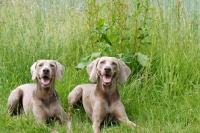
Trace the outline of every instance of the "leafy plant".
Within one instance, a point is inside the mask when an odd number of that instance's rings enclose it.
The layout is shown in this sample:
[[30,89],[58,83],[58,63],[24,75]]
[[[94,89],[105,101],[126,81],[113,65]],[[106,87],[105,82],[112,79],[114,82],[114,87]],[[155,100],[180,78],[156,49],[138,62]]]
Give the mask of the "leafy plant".
[[[150,65],[150,61],[148,56],[138,52],[139,53],[134,54],[130,53],[125,54],[123,53],[116,55],[117,56],[128,65],[131,66],[133,66],[133,64],[132,64],[134,59],[136,59],[137,63],[143,67],[149,67]],[[99,57],[101,57],[101,53],[92,53],[92,54],[86,57],[82,58],[80,62],[76,67],[78,69],[84,69],[90,62]]]
[[[91,42],[92,46],[92,54],[82,59],[76,68],[82,69],[90,62],[93,57],[93,52],[98,53],[101,57],[102,55],[113,56],[117,56],[130,66],[137,62],[143,67],[150,66],[150,61],[148,56],[140,52],[142,45],[146,46],[151,44],[151,41],[148,41],[148,37],[150,36],[150,32],[147,26],[147,22],[150,22],[151,18],[150,19],[149,14],[150,8],[149,1],[147,0],[144,3],[143,0],[138,0],[133,4],[136,5],[135,10],[131,9],[132,13],[127,13],[129,9],[126,3],[122,0],[118,0],[106,2],[101,5],[93,0],[89,0],[87,4],[89,8],[88,7],[86,11],[88,15],[87,20],[88,25],[89,25],[88,29],[90,36],[88,42]],[[102,10],[108,10],[109,17],[103,16],[105,17],[100,17],[100,15]],[[134,30],[127,28],[128,24],[133,21],[135,21]],[[112,4],[112,7],[108,6]],[[94,16],[95,17],[91,17],[91,15]]]
[[110,27],[108,23],[106,23],[104,19],[101,19],[97,22],[96,27],[95,26],[92,30],[93,32],[96,36],[96,41],[95,41],[96,43],[100,42],[106,44],[112,45],[112,43],[109,36],[108,37],[107,31],[108,31]]
[[148,41],[148,38],[151,34],[147,24],[152,22],[152,19],[149,14],[151,10],[153,10],[154,9],[150,7],[149,0],[146,0],[145,2],[142,0],[137,0],[135,3],[135,10],[131,11],[134,13],[130,15],[131,19],[133,16],[134,22],[135,30],[132,35],[134,39],[133,40],[133,46],[132,50],[135,52],[136,52],[140,51],[141,45],[150,45],[151,43],[151,41]]

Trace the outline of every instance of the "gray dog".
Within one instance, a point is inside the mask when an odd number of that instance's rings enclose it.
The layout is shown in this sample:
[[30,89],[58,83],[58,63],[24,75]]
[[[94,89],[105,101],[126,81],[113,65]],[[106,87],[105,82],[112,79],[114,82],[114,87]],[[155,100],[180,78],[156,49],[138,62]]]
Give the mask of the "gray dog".
[[28,114],[29,111],[32,112],[36,120],[36,121],[48,123],[50,122],[50,120],[54,119],[58,120],[60,124],[66,124],[67,126],[67,132],[70,132],[70,121],[63,109],[60,102],[59,96],[54,87],[55,78],[57,78],[60,82],[62,79],[62,75],[64,72],[64,68],[59,62],[52,60],[38,60],[38,61],[34,63],[31,67],[32,80],[36,79],[37,83],[35,84],[25,84],[18,87],[12,91],[8,99],[8,113],[10,116],[17,115],[23,107],[25,114]]
[[119,80],[119,83],[124,83],[127,79],[131,72],[131,71],[128,66],[126,66],[124,62],[120,60],[113,57],[100,57],[102,58],[98,58],[89,64],[87,68],[87,71],[90,76],[90,77],[91,82],[96,82],[97,80],[97,84],[85,84],[76,86],[69,94],[68,96],[68,100],[69,104],[73,106],[75,104],[82,98],[83,105],[86,112],[93,124],[92,123],[92,128],[94,132],[95,133],[100,133],[100,129],[99,129],[101,122],[107,118],[109,116],[110,116],[115,120],[126,123],[132,127],[136,127],[136,124],[130,121],[128,118],[123,105],[120,100],[120,96],[117,87],[117,83]]

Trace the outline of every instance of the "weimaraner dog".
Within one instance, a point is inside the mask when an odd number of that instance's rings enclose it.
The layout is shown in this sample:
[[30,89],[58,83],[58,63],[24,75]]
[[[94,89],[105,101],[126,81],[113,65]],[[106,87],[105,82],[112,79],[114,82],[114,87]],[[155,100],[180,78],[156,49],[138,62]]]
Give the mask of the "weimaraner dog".
[[12,91],[8,99],[8,114],[11,116],[19,114],[22,107],[24,111],[27,116],[28,112],[32,112],[36,120],[36,121],[48,123],[53,119],[58,120],[60,124],[66,124],[67,126],[67,132],[70,132],[70,121],[61,105],[60,99],[58,94],[54,87],[55,78],[57,78],[60,82],[62,79],[62,73],[63,75],[65,69],[59,62],[52,60],[38,60],[38,61],[34,63],[31,67],[32,80],[36,79],[37,84],[24,84],[18,87]]
[[102,58],[98,58],[90,63],[87,67],[87,71],[90,77],[90,81],[92,82],[96,82],[97,80],[97,84],[85,84],[76,86],[69,94],[68,97],[68,101],[71,106],[75,105],[82,98],[83,105],[86,112],[93,124],[92,123],[92,128],[94,132],[95,133],[100,133],[100,124],[109,117],[110,118],[119,122],[123,122],[133,127],[136,127],[136,124],[130,121],[128,118],[123,105],[120,100],[120,96],[117,87],[117,82],[121,83],[121,84],[125,82],[130,74],[131,72],[130,68],[122,61],[113,57],[100,57]]

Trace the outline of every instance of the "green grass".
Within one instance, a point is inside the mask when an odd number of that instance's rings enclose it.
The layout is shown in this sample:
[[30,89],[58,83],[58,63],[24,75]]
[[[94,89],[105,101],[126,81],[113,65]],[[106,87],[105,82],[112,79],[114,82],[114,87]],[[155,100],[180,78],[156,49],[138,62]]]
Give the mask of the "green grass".
[[[144,41],[150,41],[152,45],[140,45],[139,40],[136,44],[141,46],[138,52],[134,50],[133,42],[136,29],[136,18],[134,15],[138,12],[134,7],[129,7],[125,9],[121,8],[129,15],[126,20],[126,29],[119,28],[119,38],[123,35],[131,35],[130,39],[120,43],[116,41],[111,47],[112,51],[108,56],[116,56],[121,53],[140,52],[148,55],[151,64],[149,68],[135,69],[134,66],[130,66],[134,72],[125,84],[119,86],[120,94],[130,120],[138,124],[144,130],[140,131],[135,130],[124,124],[110,126],[104,125],[101,131],[105,133],[118,133],[125,132],[130,133],[134,132],[157,133],[163,132],[168,133],[186,133],[190,132],[195,133],[200,132],[200,84],[200,79],[199,22],[199,13],[198,6],[194,6],[193,10],[186,7],[184,2],[176,1],[169,1],[165,8],[162,3],[154,2],[150,2],[151,10],[148,11],[148,20],[144,20],[141,15],[137,19],[142,20],[147,22],[145,26],[149,35]],[[31,80],[30,67],[33,63],[39,59],[53,59],[58,61],[66,68],[62,82],[56,82],[56,87],[61,99],[62,105],[66,112],[69,111],[67,99],[68,94],[77,84],[90,83],[86,70],[78,70],[74,67],[85,57],[96,51],[102,51],[99,46],[94,43],[93,39],[98,37],[90,32],[95,25],[98,19],[102,18],[111,25],[111,16],[116,16],[117,6],[111,11],[110,8],[114,2],[106,2],[102,1],[98,3],[101,8],[102,3],[107,3],[89,19],[87,12],[83,10],[83,6],[78,10],[78,1],[68,2],[56,0],[43,1],[35,0],[30,1],[14,0],[9,2],[5,1],[1,1],[0,8],[0,96],[0,133],[7,133],[15,132],[26,133],[33,133],[50,132],[50,128],[61,132],[65,132],[65,127],[55,123],[48,125],[36,123],[32,116],[26,116],[23,114],[15,118],[8,117],[7,110],[7,100],[10,93],[15,87],[25,83],[36,82]],[[91,123],[82,107],[74,110],[72,118],[72,131],[75,133],[92,132]],[[123,20],[117,20],[120,25],[124,26]],[[145,0],[136,0],[142,4],[145,5]],[[88,7],[86,9],[97,10],[97,7]],[[130,6],[136,1],[128,0]],[[108,31],[107,34],[111,35],[113,31]],[[195,5],[200,4],[193,0]],[[143,9],[142,14],[146,14]],[[92,47],[92,42],[94,45],[94,50]],[[137,22],[142,25],[142,22]]]

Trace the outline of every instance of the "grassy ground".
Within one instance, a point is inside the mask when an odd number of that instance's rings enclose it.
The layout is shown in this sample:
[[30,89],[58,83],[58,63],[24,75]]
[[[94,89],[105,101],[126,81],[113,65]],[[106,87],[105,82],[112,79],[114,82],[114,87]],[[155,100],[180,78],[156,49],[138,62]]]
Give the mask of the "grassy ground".
[[[199,13],[197,9],[189,10],[179,0],[171,2],[171,6],[163,7],[162,3],[156,2],[156,6],[151,5],[152,9],[148,11],[148,22],[143,26],[148,28],[144,31],[150,34],[146,39],[151,42],[151,45],[141,45],[138,52],[148,55],[151,66],[137,70],[132,66],[131,67],[134,71],[127,82],[123,85],[119,85],[122,102],[123,102],[130,120],[143,127],[143,131],[138,131],[125,125],[104,126],[101,131],[106,133],[137,132],[146,132],[151,133],[164,132],[177,133],[200,132],[200,103],[200,88],[199,90],[200,74],[199,27]],[[17,132],[24,133],[43,133],[50,132],[49,128],[53,128],[60,132],[65,132],[65,127],[55,123],[48,125],[36,123],[32,116],[26,116],[23,114],[17,117],[11,118],[7,116],[7,99],[10,93],[13,89],[21,84],[32,82],[30,72],[30,67],[37,59],[53,59],[58,61],[67,68],[62,82],[56,82],[56,87],[61,99],[62,105],[68,113],[67,95],[78,84],[89,83],[88,75],[85,70],[78,70],[74,68],[80,61],[82,57],[86,57],[96,50],[92,48],[92,38],[96,37],[90,33],[91,27],[96,23],[95,19],[104,18],[107,22],[111,21],[109,16],[115,14],[113,9],[111,14],[107,13],[108,6],[112,6],[113,3],[105,2],[107,5],[100,10],[97,16],[88,17],[89,13],[84,12],[82,4],[77,5],[78,1],[71,2],[53,1],[44,2],[35,0],[30,2],[19,0],[14,0],[10,2],[1,1],[0,8],[0,92],[0,132],[5,133]],[[137,28],[136,18],[140,24],[141,17],[136,17],[131,7],[126,12],[132,12],[126,22],[126,28],[130,30],[119,29],[123,34],[129,35],[133,35],[132,39],[124,43],[122,48],[120,43],[113,44],[112,48],[113,52],[107,55],[115,56],[121,52],[130,52],[135,50],[135,44],[140,45],[140,41],[134,39],[135,32]],[[91,126],[91,122],[86,115],[82,107],[74,110],[74,114],[72,118],[72,132],[77,133],[92,132]],[[143,0],[136,1],[141,4],[146,4]],[[118,24],[124,26],[122,18]],[[88,6],[87,9],[96,10],[95,8]],[[74,5],[80,9],[72,8]],[[142,11],[145,15],[145,10],[137,9]],[[92,1],[90,0],[90,4],[92,5]],[[98,50],[100,48],[95,46]]]

